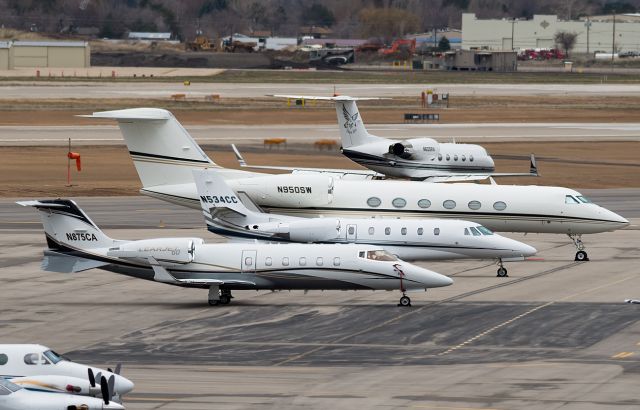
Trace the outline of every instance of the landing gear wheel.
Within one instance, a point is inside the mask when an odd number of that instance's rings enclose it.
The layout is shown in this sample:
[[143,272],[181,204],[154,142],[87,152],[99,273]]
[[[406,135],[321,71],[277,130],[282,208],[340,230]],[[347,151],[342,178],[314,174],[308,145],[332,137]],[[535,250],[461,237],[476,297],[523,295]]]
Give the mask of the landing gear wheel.
[[221,295],[220,296],[220,301],[219,299],[220,304],[226,305],[230,303],[231,301],[231,296],[223,294]]
[[219,300],[208,300],[208,304],[211,306],[217,306],[219,304]]
[[582,250],[581,250],[577,252],[575,256],[575,261],[590,261],[586,252]]
[[409,297],[405,295],[403,295],[400,299],[398,305],[399,306],[401,306],[406,307],[411,306],[411,301]]
[[508,273],[507,269],[503,267],[499,267],[497,271],[497,277],[508,277]]

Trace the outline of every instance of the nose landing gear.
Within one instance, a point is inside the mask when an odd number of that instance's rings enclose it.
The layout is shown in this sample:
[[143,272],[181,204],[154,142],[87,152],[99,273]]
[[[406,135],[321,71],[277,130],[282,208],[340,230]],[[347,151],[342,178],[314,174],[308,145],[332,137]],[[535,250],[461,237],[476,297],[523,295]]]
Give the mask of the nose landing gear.
[[586,249],[581,239],[581,235],[572,234],[568,234],[569,238],[571,239],[575,246],[577,250],[574,261],[589,261],[589,259],[586,251],[584,250]]
[[410,298],[403,293],[403,295],[400,299],[398,305],[398,306],[409,307],[411,306],[411,302]]
[[497,270],[497,277],[508,277],[508,270],[504,267],[502,259],[500,258],[498,261],[499,268]]
[[402,270],[400,265],[398,264],[394,264],[393,266],[395,271],[398,273],[399,280],[400,286],[400,290],[402,293],[402,297],[401,297],[397,306],[407,307],[411,307],[411,302],[410,298],[406,295],[406,288],[404,287],[403,280],[405,274]]

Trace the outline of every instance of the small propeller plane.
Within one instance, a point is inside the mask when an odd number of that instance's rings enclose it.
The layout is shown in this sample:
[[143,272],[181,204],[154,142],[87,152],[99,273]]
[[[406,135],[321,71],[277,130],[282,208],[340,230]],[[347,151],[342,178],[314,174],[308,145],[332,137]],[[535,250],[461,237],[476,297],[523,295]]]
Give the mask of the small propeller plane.
[[[243,238],[277,242],[340,243],[356,243],[382,246],[386,250],[404,260],[433,260],[467,258],[498,259],[500,267],[496,275],[503,277],[508,275],[503,265],[503,260],[521,260],[536,253],[535,248],[512,239],[495,234],[490,230],[476,223],[461,220],[434,218],[426,219],[367,218],[331,217],[305,218],[264,212],[240,191],[237,196],[215,168],[193,171],[195,181],[208,230],[214,233],[233,238]],[[253,210],[246,207],[245,201]]]
[[43,263],[43,270],[57,272],[76,272],[98,268],[126,275],[176,286],[209,289],[209,305],[227,304],[232,300],[231,290],[274,290],[289,289],[312,290],[401,290],[400,306],[411,306],[406,290],[422,290],[449,285],[454,282],[448,277],[401,260],[378,246],[358,244],[304,244],[228,243],[205,244],[201,238],[160,238],[130,241],[111,239],[71,200],[58,199],[17,202],[24,206],[31,206],[37,209],[43,224],[48,247]]
[[123,395],[132,391],[134,384],[129,380],[121,375],[121,364],[116,366],[115,371],[110,369],[106,370],[70,361],[47,347],[36,344],[0,344],[0,378],[10,379],[14,383],[29,390],[99,397],[104,395],[100,384],[103,378],[107,381],[110,387],[109,400],[121,401]]

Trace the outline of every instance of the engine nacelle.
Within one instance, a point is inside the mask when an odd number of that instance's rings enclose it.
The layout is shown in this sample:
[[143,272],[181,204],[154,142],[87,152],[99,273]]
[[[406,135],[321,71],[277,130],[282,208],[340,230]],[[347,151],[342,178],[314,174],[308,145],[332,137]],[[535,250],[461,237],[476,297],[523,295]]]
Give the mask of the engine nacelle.
[[439,143],[431,138],[417,138],[394,143],[389,146],[389,154],[392,154],[404,159],[429,159],[435,157],[439,151]]
[[158,261],[162,261],[181,264],[189,263],[193,261],[196,246],[205,243],[201,238],[158,238],[128,242],[117,247],[110,248],[107,253],[108,256],[126,258],[134,258],[147,259],[151,256]]
[[340,230],[340,224],[339,220],[330,218],[314,218],[312,219],[288,222],[268,222],[249,226],[250,230],[270,233],[284,237],[289,240],[295,242],[321,242],[336,239]]
[[35,376],[28,376],[13,378],[12,382],[25,388],[35,390],[41,390],[50,392],[94,396],[100,394],[100,387],[98,386],[92,388],[88,380],[70,376],[50,375],[39,375]]
[[260,177],[231,180],[227,181],[236,192],[243,191],[257,203],[264,206],[307,207],[327,205],[333,200],[333,177],[321,175],[301,174],[283,174]]

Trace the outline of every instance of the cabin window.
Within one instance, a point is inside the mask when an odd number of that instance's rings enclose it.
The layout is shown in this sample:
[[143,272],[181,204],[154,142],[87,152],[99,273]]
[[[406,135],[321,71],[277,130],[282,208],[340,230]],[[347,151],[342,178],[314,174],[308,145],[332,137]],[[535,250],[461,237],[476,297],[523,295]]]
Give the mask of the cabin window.
[[369,227],[368,230],[369,235],[374,235],[375,231],[375,228],[373,227]]
[[282,261],[282,265],[285,266],[289,266],[289,258],[287,257],[283,257]]
[[448,153],[446,156],[446,160],[449,161],[450,160],[450,156]]
[[321,257],[317,257],[316,260],[316,265],[319,266],[323,266],[323,258]]
[[24,356],[24,363],[28,365],[35,365],[40,364],[39,361],[39,354],[35,353],[29,353]]
[[0,354],[0,365],[4,365],[7,364],[8,360],[8,356],[5,354]]
[[498,201],[493,204],[493,208],[498,211],[502,211],[506,209],[507,206],[505,202],[499,201]]
[[475,236],[481,236],[481,233],[474,227],[470,227],[470,230],[474,237]]
[[306,257],[300,257],[299,260],[299,265],[302,266],[306,266],[307,262]]
[[348,229],[348,235],[354,235],[355,233],[355,227],[353,226],[349,226]]
[[493,232],[489,229],[483,226],[477,226],[476,228],[484,235],[493,235]]
[[458,155],[456,155],[458,154],[454,155],[454,161],[458,161]]
[[584,196],[577,196],[575,197],[583,203],[592,203],[592,201],[588,198]]
[[567,195],[565,198],[565,203],[568,204],[578,204],[580,203],[577,199],[570,195]]
[[434,235],[436,235],[436,236],[440,234],[440,228],[434,228]]
[[468,203],[468,207],[473,210],[477,210],[480,209],[481,205],[482,204],[478,201],[474,200]]
[[271,257],[267,257],[265,260],[265,265],[268,266],[272,266],[272,259]]
[[333,265],[336,266],[340,266],[341,263],[340,258],[341,257],[334,257],[333,261]]
[[421,208],[429,208],[431,205],[431,201],[427,199],[422,199],[418,201],[418,206]]
[[252,266],[253,264],[253,262],[252,257],[245,257],[245,265],[248,266]]
[[385,235],[390,235],[391,233],[391,229],[390,227],[386,227],[385,230]]
[[397,208],[402,208],[406,206],[406,200],[402,198],[396,198],[392,201],[392,205]]
[[461,159],[463,162],[466,161],[466,157],[467,156],[463,155],[462,154]]
[[419,235],[423,235],[424,229],[421,227],[417,229],[417,234]]
[[472,162],[474,161],[474,159],[473,155],[470,155],[469,157],[469,161]]
[[367,204],[371,207],[377,207],[381,205],[381,201],[379,198],[375,197],[371,197],[367,200]]
[[464,235],[468,236],[469,235],[469,231],[468,228],[465,228],[464,231]]
[[456,206],[456,202],[452,200],[447,200],[443,202],[443,207],[446,209],[454,209]]
[[443,157],[442,154],[438,154],[438,161],[442,161]]
[[365,256],[365,251],[360,251],[358,256],[361,258],[364,258]]
[[404,227],[402,228],[401,229],[401,235],[406,235],[407,233],[407,229],[408,228]]

